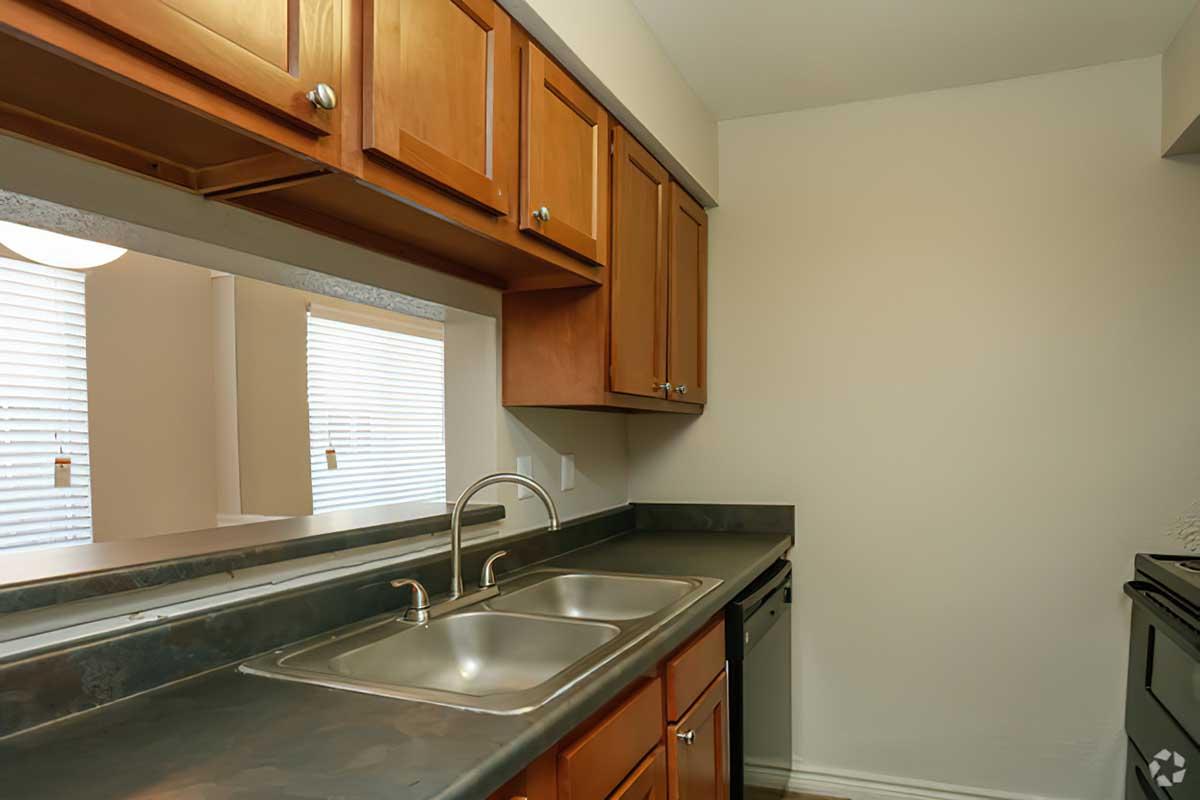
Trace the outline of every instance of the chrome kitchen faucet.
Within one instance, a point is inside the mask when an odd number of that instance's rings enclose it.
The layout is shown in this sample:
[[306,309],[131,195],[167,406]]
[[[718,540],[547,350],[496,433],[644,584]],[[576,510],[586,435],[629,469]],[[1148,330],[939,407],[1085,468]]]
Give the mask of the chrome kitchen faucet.
[[532,478],[515,473],[495,473],[479,479],[464,490],[455,503],[451,517],[451,585],[448,599],[434,606],[429,606],[428,594],[420,583],[412,579],[397,579],[390,584],[396,588],[411,587],[414,595],[412,621],[425,622],[430,618],[498,594],[494,573],[494,562],[508,553],[500,551],[489,556],[483,567],[479,590],[465,595],[461,561],[462,537],[462,514],[469,500],[479,491],[489,486],[501,483],[513,483],[527,488],[541,499],[547,511],[550,523],[548,530],[557,532],[560,528],[560,521],[555,503],[544,487]]

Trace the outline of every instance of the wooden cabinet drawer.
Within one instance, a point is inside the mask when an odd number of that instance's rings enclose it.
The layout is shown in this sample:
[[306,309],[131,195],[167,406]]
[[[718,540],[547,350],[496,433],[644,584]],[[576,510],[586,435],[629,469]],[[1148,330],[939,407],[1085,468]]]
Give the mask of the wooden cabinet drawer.
[[687,710],[700,696],[724,668],[725,660],[725,629],[723,617],[718,617],[667,661],[665,671],[666,684],[667,720],[678,721]]
[[668,783],[667,776],[665,747],[660,744],[651,755],[646,758],[609,798],[609,800],[666,800]]
[[562,749],[558,757],[559,800],[602,800],[610,795],[649,752],[661,742],[664,724],[663,715],[663,685],[661,679],[655,678],[638,690],[599,723],[589,728],[582,737]]

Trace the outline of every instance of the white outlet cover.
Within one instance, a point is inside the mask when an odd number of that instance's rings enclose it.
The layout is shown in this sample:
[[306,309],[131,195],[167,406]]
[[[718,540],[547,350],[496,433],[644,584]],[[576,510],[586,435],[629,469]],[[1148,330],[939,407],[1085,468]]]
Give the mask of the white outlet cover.
[[[525,456],[518,456],[516,459],[516,473],[533,479],[532,457],[527,455]],[[517,497],[519,500],[533,497],[533,492],[524,486],[518,485],[517,490]]]
[[575,454],[561,454],[561,491],[569,491],[575,488]]

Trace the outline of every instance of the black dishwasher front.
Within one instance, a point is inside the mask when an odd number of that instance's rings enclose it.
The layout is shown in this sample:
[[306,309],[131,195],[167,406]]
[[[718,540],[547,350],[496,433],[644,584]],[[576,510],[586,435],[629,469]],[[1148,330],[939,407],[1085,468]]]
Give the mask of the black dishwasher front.
[[789,768],[791,759],[791,564],[782,558],[747,587],[726,609],[726,649],[729,671],[730,721],[730,800],[742,800],[747,782],[755,786],[754,799],[784,796],[784,787],[770,778]]

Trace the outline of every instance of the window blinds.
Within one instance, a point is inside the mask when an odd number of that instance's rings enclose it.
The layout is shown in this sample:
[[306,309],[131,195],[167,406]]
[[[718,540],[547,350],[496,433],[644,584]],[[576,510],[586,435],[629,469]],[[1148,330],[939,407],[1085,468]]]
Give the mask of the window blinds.
[[[444,347],[441,324],[414,319],[408,324],[396,324],[404,318],[359,325],[367,317],[351,316],[313,305],[308,316],[307,347],[310,446],[314,513],[409,501],[445,501],[446,489],[444,430]],[[335,449],[337,469],[328,468],[326,448]]]
[[[0,258],[0,552],[91,542],[90,470],[88,444],[87,388],[84,273]],[[71,459],[71,486],[55,489],[55,461],[61,454]]]

